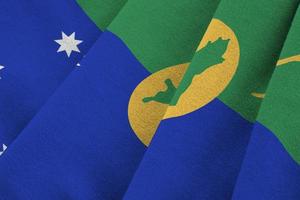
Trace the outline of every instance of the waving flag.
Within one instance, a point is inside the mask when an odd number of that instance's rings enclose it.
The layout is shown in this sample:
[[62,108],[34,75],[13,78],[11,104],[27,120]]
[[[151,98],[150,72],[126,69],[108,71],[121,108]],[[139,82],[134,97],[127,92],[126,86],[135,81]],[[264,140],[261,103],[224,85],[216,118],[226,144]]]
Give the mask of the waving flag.
[[300,95],[299,91],[300,81],[300,25],[300,12],[299,7],[295,18],[282,52],[265,95],[259,114],[252,133],[251,138],[238,180],[236,184],[233,199],[271,199],[275,200],[286,199],[300,199],[300,134],[299,136],[300,125],[299,121],[300,117]]
[[126,193],[124,200],[149,199],[230,199],[237,179],[247,146],[251,131],[262,100],[260,93],[264,92],[270,78],[295,11],[298,1],[255,1],[223,0],[219,5],[213,19],[198,48],[190,65],[169,68],[153,74],[150,78],[156,82],[149,82],[150,77],[139,84],[133,93],[129,107],[136,110],[128,113],[134,128],[142,141],[148,144],[151,139],[153,131],[160,124],[158,129]]
[[229,199],[240,200],[255,199],[296,200],[300,198],[299,108],[299,25],[300,21],[299,0],[242,1],[238,0],[86,0],[48,0],[44,1],[30,0],[26,1],[8,0],[0,3],[0,200],[120,200],[168,200]]
[[[139,83],[153,72],[157,71],[167,66],[188,62],[192,57],[199,41],[206,29],[219,1],[198,0],[186,2],[178,0],[163,1],[133,0],[127,3],[107,31],[102,34],[80,63],[80,68],[74,70],[62,84],[1,157],[0,162],[0,196],[7,199],[121,199],[146,149],[145,145],[137,138],[128,121],[128,103],[132,92]],[[65,44],[60,39],[55,42]],[[68,35],[62,37],[74,37]],[[183,15],[178,15],[179,11]]]

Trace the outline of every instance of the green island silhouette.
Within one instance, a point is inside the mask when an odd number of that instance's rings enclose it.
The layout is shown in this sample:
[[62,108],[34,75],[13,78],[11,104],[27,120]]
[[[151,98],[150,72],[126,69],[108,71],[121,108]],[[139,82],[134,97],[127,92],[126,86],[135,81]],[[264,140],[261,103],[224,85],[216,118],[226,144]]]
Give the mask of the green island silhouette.
[[188,68],[183,77],[178,87],[176,88],[173,83],[171,79],[166,79],[165,82],[167,89],[164,91],[159,91],[153,96],[143,98],[143,102],[146,103],[152,101],[158,102],[160,103],[172,105],[176,105],[180,97],[187,89],[191,84],[194,77],[195,76],[201,73],[210,67],[223,62],[224,58],[222,57],[226,50],[230,39],[226,40],[219,38],[214,42],[209,41],[207,45],[203,48],[195,53],[191,63]]
[[167,87],[167,90],[158,92],[155,96],[151,97],[145,97],[143,100],[143,102],[148,103],[146,102],[154,101],[159,102],[165,104],[169,104],[171,102],[172,98],[176,91],[176,88],[173,83],[171,79],[167,79],[166,78],[165,83]]

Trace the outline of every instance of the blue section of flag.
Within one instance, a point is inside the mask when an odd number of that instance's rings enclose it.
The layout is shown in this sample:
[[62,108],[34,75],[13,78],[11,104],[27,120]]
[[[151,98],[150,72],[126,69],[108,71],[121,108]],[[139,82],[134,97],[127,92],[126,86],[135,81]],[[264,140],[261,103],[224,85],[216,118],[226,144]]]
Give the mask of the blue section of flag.
[[[96,26],[84,13],[74,0],[28,0],[24,1],[14,0],[0,1],[0,22],[1,26],[0,31],[0,65],[5,67],[0,72],[0,111],[0,144],[5,143],[7,146],[25,126],[55,90],[70,71],[75,68],[77,63],[88,50],[102,32]],[[69,58],[65,51],[56,52],[61,46],[53,40],[62,39],[62,32],[69,36],[75,31],[75,39],[82,40],[78,47],[80,52],[73,51]]]
[[256,123],[251,138],[244,161],[242,166],[233,197],[233,199],[240,200],[240,199],[247,200],[251,200],[255,199],[260,200],[270,199],[275,200],[296,200],[300,199],[300,169],[299,164],[296,163],[285,149],[276,136],[269,130],[259,123]]
[[86,56],[81,63],[81,67],[73,71],[25,129],[9,147],[0,160],[0,197],[6,199],[38,200],[69,199],[76,200],[89,199],[121,199],[143,155],[146,148],[138,139],[132,130],[128,121],[127,109],[130,96],[135,87],[149,74],[131,53],[124,43],[110,32],[104,32]]
[[162,199],[166,200],[181,199],[230,199],[243,158],[252,128],[252,124],[243,118],[216,98],[211,103],[196,111],[180,117],[163,120],[145,155],[127,191],[124,199],[129,200],[145,200]]

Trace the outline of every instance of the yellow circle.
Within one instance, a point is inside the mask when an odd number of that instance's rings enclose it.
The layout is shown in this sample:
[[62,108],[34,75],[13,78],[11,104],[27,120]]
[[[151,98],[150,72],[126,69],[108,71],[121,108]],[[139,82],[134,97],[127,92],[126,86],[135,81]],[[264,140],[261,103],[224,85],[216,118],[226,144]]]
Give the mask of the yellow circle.
[[224,61],[221,63],[210,67],[200,74],[194,77],[191,84],[181,96],[175,106],[172,106],[152,101],[153,102],[143,103],[143,98],[147,96],[151,96],[159,91],[167,90],[164,81],[167,79],[171,79],[175,87],[177,87],[190,63],[187,63],[169,67],[159,71],[151,75],[145,79],[136,87],[131,96],[128,108],[128,115],[130,124],[137,137],[147,146],[148,146],[160,122],[164,119],[181,116],[194,111],[202,107],[214,99],[224,90],[231,80],[234,75],[237,68],[240,54],[240,51],[238,41],[233,31],[221,21],[217,19],[213,19],[208,28],[207,31],[202,39],[197,51],[206,46],[208,42],[213,42],[220,38],[224,40],[229,40],[226,51],[223,55]]

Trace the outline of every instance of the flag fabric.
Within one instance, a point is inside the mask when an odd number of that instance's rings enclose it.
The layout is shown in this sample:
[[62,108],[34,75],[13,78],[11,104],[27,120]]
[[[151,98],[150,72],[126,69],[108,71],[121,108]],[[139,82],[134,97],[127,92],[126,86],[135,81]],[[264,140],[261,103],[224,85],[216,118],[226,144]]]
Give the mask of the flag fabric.
[[[145,145],[136,136],[129,123],[127,112],[128,103],[133,90],[142,80],[149,76],[151,71],[156,71],[169,65],[176,65],[191,59],[198,42],[203,35],[217,6],[218,1],[198,0],[188,2],[176,1],[147,1],[135,0],[127,3],[110,26],[98,39],[80,62],[80,67],[72,71],[25,128],[18,136],[1,157],[0,162],[0,196],[4,199],[121,199],[146,149]],[[181,30],[183,34],[175,34]],[[170,34],[175,38],[170,40]],[[182,12],[183,17],[177,13]],[[165,13],[169,14],[161,18]]]
[[[105,10],[98,11],[99,15],[107,17],[103,18],[93,18],[94,22],[102,25],[100,30],[95,25],[83,11],[75,1],[47,1],[43,2],[34,0],[18,3],[18,1],[11,1],[1,2],[1,11],[0,15],[2,29],[0,35],[1,41],[1,45],[5,47],[0,49],[1,78],[0,91],[1,89],[0,104],[0,144],[7,146],[13,141],[20,132],[27,124],[65,78],[73,69],[80,66],[80,61],[108,24],[115,17],[110,13],[116,13],[124,3],[119,1],[112,5],[107,5]],[[87,6],[91,4],[91,0],[81,4],[89,15],[92,11]],[[101,0],[97,3],[106,2],[106,0]],[[94,6],[96,9],[100,6]]]
[[0,42],[1,46],[0,53],[1,77],[1,81],[0,88],[1,92],[0,101],[0,142],[9,145],[30,120],[65,77],[76,65],[89,48],[94,42],[101,32],[82,11],[75,1],[39,1],[35,0],[23,1],[10,0],[0,2],[0,23],[1,27],[0,36]]
[[276,200],[283,199],[300,199],[300,150],[299,146],[300,138],[299,132],[300,128],[299,119],[299,111],[300,105],[299,101],[300,71],[300,40],[300,10],[298,8],[282,52],[265,95],[257,120],[255,124],[239,176],[234,191],[233,199],[272,199]]
[[300,11],[296,12],[300,0],[241,1],[237,0],[151,0],[72,0],[22,1],[11,0],[0,2],[0,62],[0,200],[67,200],[90,200],[94,199],[113,200],[124,199],[128,200],[221,199],[243,200],[248,199],[300,199],[300,163],[298,106],[299,98],[299,33]]
[[[124,198],[125,200],[143,199],[230,199],[238,176],[256,116],[262,100],[259,94],[265,90],[274,68],[298,2],[294,1],[271,1],[266,2],[256,1],[223,0],[219,5],[214,17],[181,81],[178,85],[174,84],[175,91],[170,99],[165,97],[171,94],[166,90],[162,90],[158,87],[157,91],[148,102],[153,107],[162,104],[170,104],[162,117],[159,127],[131,182]],[[172,77],[166,79],[163,77],[161,85],[164,80],[175,81]],[[144,91],[142,85],[136,91]],[[262,194],[254,192],[257,197]],[[143,131],[148,128],[145,124]],[[238,199],[248,199],[243,197]],[[275,19],[276,24],[272,23]]]
[[112,21],[116,16],[121,9],[125,4],[128,0],[96,0],[98,1],[92,0],[77,0],[78,4],[83,8],[88,15],[97,25],[101,30],[105,30],[106,28]]

